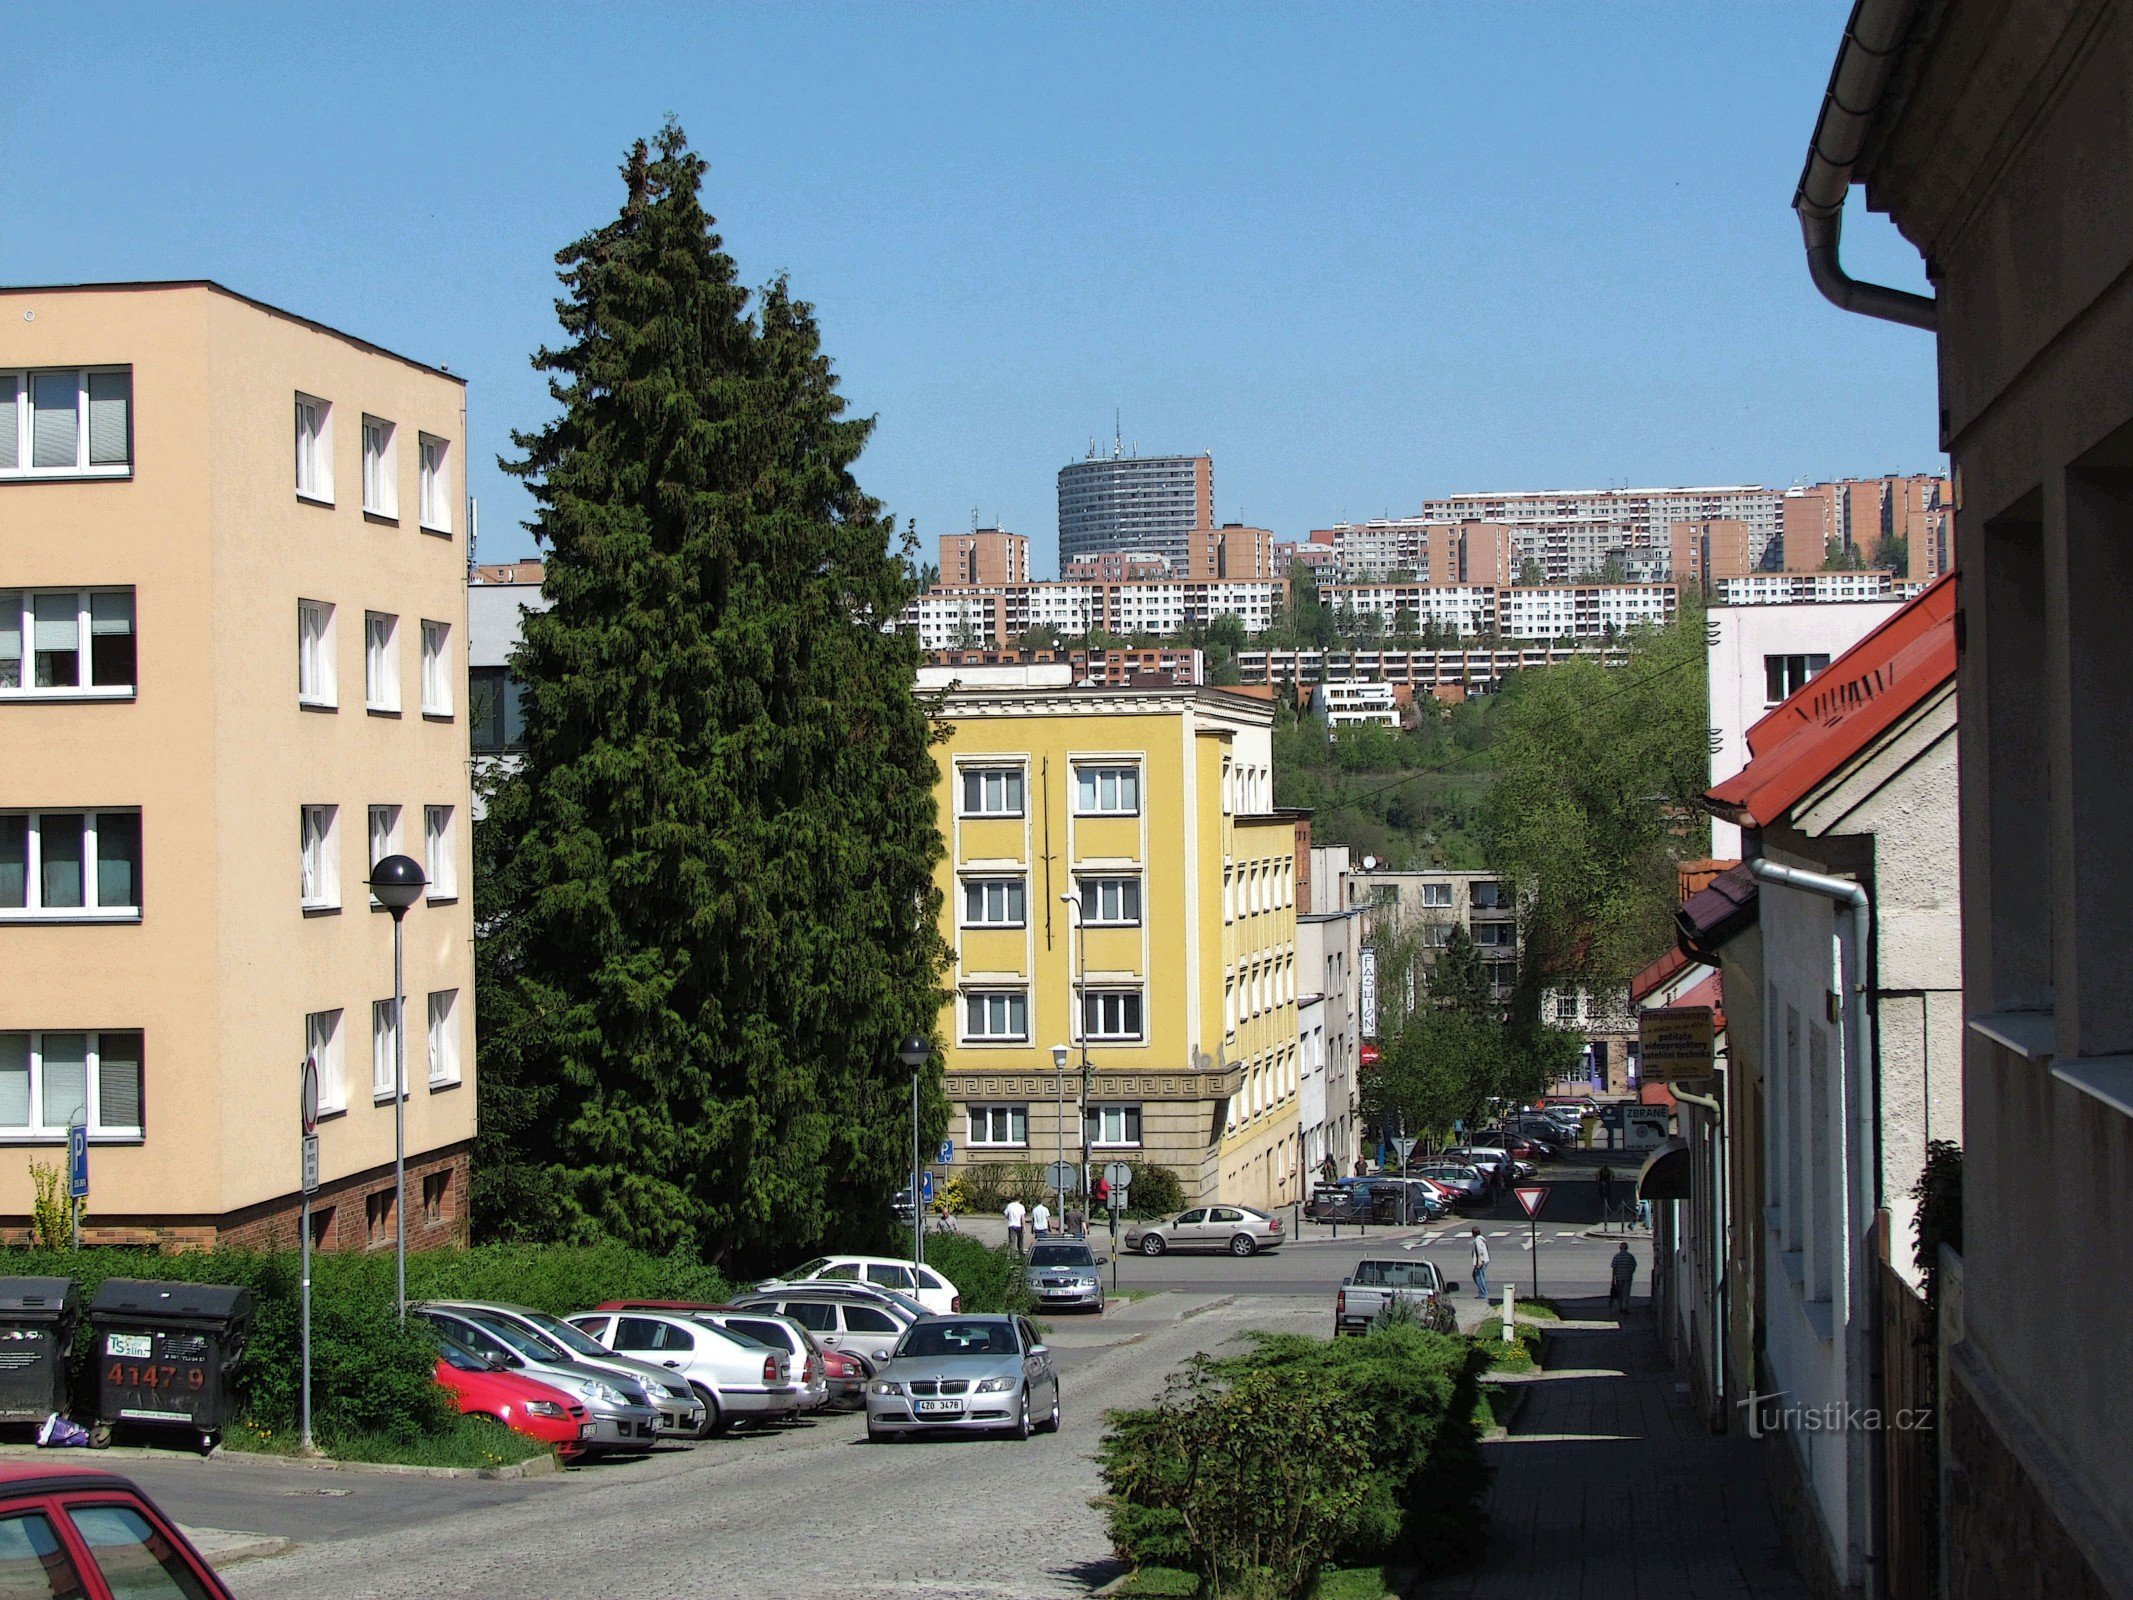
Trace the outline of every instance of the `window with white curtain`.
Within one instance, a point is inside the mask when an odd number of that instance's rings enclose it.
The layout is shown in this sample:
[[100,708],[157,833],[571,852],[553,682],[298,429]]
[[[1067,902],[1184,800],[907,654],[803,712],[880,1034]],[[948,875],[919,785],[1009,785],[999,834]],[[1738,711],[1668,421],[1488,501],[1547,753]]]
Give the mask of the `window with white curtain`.
[[137,810],[0,811],[0,920],[138,920],[141,913],[141,813]]
[[396,615],[366,611],[365,625],[366,705],[371,711],[397,713],[400,709],[400,681]]
[[97,698],[130,696],[136,688],[135,596],[132,588],[38,590],[0,588],[0,699]]
[[457,898],[456,869],[456,848],[454,826],[455,807],[447,805],[426,805],[424,809],[425,871],[428,881],[427,898],[433,902]]
[[308,911],[336,908],[340,905],[336,833],[337,806],[329,805],[305,805],[300,808],[300,858],[301,906]]
[[[400,853],[401,806],[396,805],[371,805],[368,809],[368,861],[373,877],[378,863],[389,856]],[[382,904],[373,893],[369,901],[374,909]]]
[[131,367],[0,371],[0,477],[125,477],[131,472]]
[[335,654],[334,606],[328,602],[300,599],[298,603],[299,665],[299,703],[332,708],[337,702],[337,680]]
[[1026,891],[1024,879],[1019,878],[969,879],[964,882],[964,926],[1021,927],[1026,921]]
[[373,1002],[373,1100],[389,1101],[393,1098],[396,1075],[397,1018],[394,1000],[384,999]]
[[330,504],[334,493],[331,440],[331,402],[299,393],[295,397],[295,488],[300,497]]
[[962,770],[962,815],[1020,817],[1024,809],[1024,769],[1016,767],[966,768]]
[[422,709],[425,716],[449,717],[452,713],[450,627],[447,622],[424,619],[421,623],[421,665]]
[[322,1112],[338,1112],[346,1108],[346,1085],[343,1047],[342,1010],[333,1009],[307,1014],[305,1021],[305,1048],[307,1057],[315,1063],[319,1084],[319,1107]]
[[1078,815],[1136,815],[1140,808],[1139,790],[1140,778],[1138,767],[1130,766],[1077,766],[1075,770]]
[[428,1077],[432,1087],[452,1084],[460,1081],[460,1060],[456,1008],[458,990],[431,991],[427,998]]
[[1090,990],[1082,996],[1082,1036],[1090,1040],[1137,1041],[1143,1037],[1143,999],[1140,989],[1124,990]]
[[398,517],[396,427],[391,422],[366,415],[362,419],[362,502],[365,513],[391,518]]
[[1088,877],[1079,881],[1081,913],[1084,924],[1094,926],[1138,926],[1141,920],[1141,885],[1138,877]]
[[448,534],[452,529],[450,483],[448,464],[448,440],[426,434],[418,434],[420,477],[419,524],[425,531]]
[[79,1122],[93,1135],[139,1136],[142,1131],[143,1033],[138,1030],[95,1031],[0,1031],[0,1140],[64,1138],[69,1127]]
[[1018,990],[967,991],[964,996],[964,1040],[971,1042],[1020,1041],[1028,1038],[1027,991]]

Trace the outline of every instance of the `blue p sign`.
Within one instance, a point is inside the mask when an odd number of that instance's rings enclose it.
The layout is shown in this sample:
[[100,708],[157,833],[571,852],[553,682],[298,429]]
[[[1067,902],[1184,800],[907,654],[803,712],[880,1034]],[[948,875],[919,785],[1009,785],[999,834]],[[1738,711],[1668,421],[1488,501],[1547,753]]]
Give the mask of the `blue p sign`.
[[78,1124],[69,1127],[68,1142],[69,1193],[71,1199],[86,1199],[89,1194],[88,1144],[86,1126]]

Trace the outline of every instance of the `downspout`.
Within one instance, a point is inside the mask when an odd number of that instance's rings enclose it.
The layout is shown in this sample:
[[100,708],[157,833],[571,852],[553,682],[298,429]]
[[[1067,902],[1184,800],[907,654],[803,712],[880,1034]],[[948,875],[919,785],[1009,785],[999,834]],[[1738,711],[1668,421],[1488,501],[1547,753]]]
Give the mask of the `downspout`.
[[[1677,1085],[1668,1086],[1676,1099],[1708,1110],[1718,1127],[1718,1135],[1710,1142],[1713,1153],[1711,1216],[1711,1332],[1712,1406],[1718,1421],[1715,1431],[1723,1431],[1728,1414],[1724,1376],[1724,1344],[1728,1319],[1724,1302],[1727,1252],[1727,1208],[1729,1189],[1727,1143],[1732,1129],[1720,1096],[1707,1097],[1683,1091]],[[1728,1069],[1713,1066],[1721,1079],[1721,1095],[1730,1099]]]
[[1914,20],[1918,0],[1856,0],[1825,94],[1793,205],[1800,219],[1811,278],[1824,297],[1843,310],[1931,331],[1937,328],[1937,299],[1855,279],[1846,274],[1839,259],[1844,202],[1890,79],[1894,62]]

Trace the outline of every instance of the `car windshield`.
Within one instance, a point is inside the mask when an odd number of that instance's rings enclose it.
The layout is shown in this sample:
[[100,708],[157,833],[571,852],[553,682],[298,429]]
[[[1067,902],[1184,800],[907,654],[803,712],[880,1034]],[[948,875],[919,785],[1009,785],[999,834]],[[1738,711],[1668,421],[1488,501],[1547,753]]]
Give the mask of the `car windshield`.
[[524,1318],[573,1355],[603,1359],[611,1358],[613,1354],[577,1328],[544,1313],[528,1312]]
[[1090,1248],[1085,1244],[1048,1243],[1035,1246],[1030,1258],[1030,1264],[1036,1267],[1094,1266],[1094,1259]]
[[549,1362],[568,1358],[568,1353],[558,1344],[528,1329],[505,1319],[469,1313],[469,1319],[529,1360],[540,1362]]
[[1355,1285],[1366,1286],[1430,1289],[1434,1287],[1434,1269],[1427,1263],[1373,1261],[1367,1260],[1357,1263],[1353,1278]]
[[1005,1321],[961,1321],[940,1320],[920,1323],[909,1329],[896,1353],[897,1358],[956,1356],[1012,1356],[1020,1354],[1012,1326]]
[[814,1258],[791,1269],[781,1277],[786,1281],[797,1281],[815,1276],[832,1264],[831,1258]]

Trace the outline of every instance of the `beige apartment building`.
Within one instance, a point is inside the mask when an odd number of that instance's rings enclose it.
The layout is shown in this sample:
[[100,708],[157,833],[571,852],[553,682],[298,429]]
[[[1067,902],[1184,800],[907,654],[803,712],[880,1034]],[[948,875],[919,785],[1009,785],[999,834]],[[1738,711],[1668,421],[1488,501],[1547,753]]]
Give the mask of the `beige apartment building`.
[[939,541],[939,582],[944,586],[1004,585],[1030,582],[1029,537],[996,528],[984,528],[965,533],[945,535]]
[[[88,1127],[91,1184],[83,1235],[89,1242],[295,1243],[300,1197],[300,1064],[312,1055],[322,1076],[321,1180],[312,1227],[322,1247],[390,1247],[395,1229],[392,1039],[406,1038],[407,1236],[417,1246],[464,1237],[468,1153],[475,1129],[465,646],[464,386],[458,377],[205,282],[0,289],[0,739],[12,756],[0,774],[0,932],[11,979],[0,991],[0,1233],[18,1237],[30,1221],[33,1163],[63,1165],[69,1122]],[[393,1013],[392,918],[367,902],[370,860],[397,850],[424,863],[431,891],[405,915],[405,1021]]]

